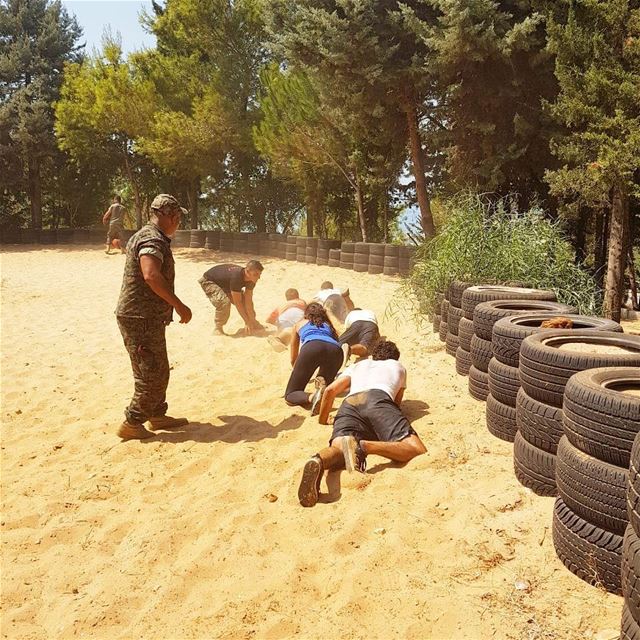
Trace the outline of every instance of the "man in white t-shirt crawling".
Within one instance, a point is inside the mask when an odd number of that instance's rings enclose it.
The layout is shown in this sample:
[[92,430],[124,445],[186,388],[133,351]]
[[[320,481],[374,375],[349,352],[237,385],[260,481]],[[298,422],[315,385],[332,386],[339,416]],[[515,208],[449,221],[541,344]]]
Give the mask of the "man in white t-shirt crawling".
[[313,300],[322,304],[331,320],[336,330],[340,330],[345,321],[348,312],[354,309],[354,305],[350,297],[349,289],[340,289],[334,288],[333,282],[326,281],[322,283],[320,291],[314,296]]
[[[395,344],[389,341],[380,341],[372,350],[372,360],[363,360],[349,367],[325,389],[321,404],[319,419],[320,424],[333,424],[333,432],[328,446],[313,456],[306,462],[298,492],[299,500],[302,506],[309,507],[317,504],[321,479],[325,470],[344,465],[348,471],[366,472],[366,458],[368,454],[375,454],[397,462],[406,462],[426,452],[426,448],[399,408],[406,385],[406,368],[398,362],[400,354]],[[329,416],[335,397],[346,390],[348,393],[334,419]]]
[[[340,335],[339,340],[347,360],[349,355],[353,355],[363,358],[367,358],[370,354],[373,348],[380,338],[377,319],[373,311],[366,309],[356,308],[349,312],[345,319],[344,326],[344,332]],[[347,344],[348,350],[343,349]]]

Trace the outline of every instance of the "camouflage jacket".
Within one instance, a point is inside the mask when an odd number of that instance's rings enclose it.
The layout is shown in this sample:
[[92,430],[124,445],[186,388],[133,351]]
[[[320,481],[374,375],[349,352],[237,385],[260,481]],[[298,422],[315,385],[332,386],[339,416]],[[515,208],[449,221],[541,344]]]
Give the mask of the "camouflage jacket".
[[149,319],[158,319],[171,323],[173,307],[164,300],[154,293],[144,280],[140,265],[140,255],[152,255],[161,261],[161,273],[165,278],[172,292],[174,291],[175,265],[170,245],[171,241],[159,228],[152,223],[148,223],[132,236],[127,244],[125,264],[122,285],[117,307],[115,312],[117,317],[129,317]]

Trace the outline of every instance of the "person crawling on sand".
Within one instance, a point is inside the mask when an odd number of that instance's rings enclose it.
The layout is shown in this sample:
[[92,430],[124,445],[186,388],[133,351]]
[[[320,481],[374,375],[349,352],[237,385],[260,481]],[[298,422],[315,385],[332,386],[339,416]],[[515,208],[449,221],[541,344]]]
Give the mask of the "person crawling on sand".
[[[305,507],[314,506],[318,500],[321,479],[325,470],[345,466],[348,471],[366,472],[367,454],[375,454],[403,464],[427,451],[423,443],[399,408],[406,385],[406,370],[399,360],[400,352],[392,341],[381,341],[372,350],[372,360],[363,360],[346,369],[324,392],[321,404],[319,419],[320,424],[333,424],[333,431],[328,447],[311,457],[305,464],[298,492],[299,503]],[[329,415],[336,396],[344,391],[348,393],[333,421]]]
[[257,321],[253,301],[253,289],[260,278],[264,267],[258,260],[250,260],[245,267],[233,264],[219,264],[206,271],[198,281],[207,297],[215,309],[215,335],[225,335],[223,328],[230,316],[231,304],[235,306],[245,323],[244,334],[249,335],[262,331],[264,327]]
[[339,341],[341,345],[348,345],[348,349],[345,360],[352,354],[361,358],[367,358],[373,348],[380,338],[377,319],[373,311],[365,309],[357,308],[347,314],[344,325],[345,330],[340,336]]
[[[175,267],[170,242],[180,223],[181,215],[186,212],[172,195],[160,194],[152,201],[150,222],[133,235],[128,243],[121,291],[116,311],[117,322],[127,351],[130,357],[135,386],[133,398],[125,411],[126,420],[120,426],[117,433],[123,440],[153,437],[153,430],[179,428],[189,423],[187,419],[167,416],[166,392],[170,375],[165,336],[166,326],[171,322],[174,308],[180,318],[180,323],[189,323],[193,313],[174,293]],[[151,432],[144,427],[146,421],[150,423]]]
[[[311,414],[316,415],[320,407],[320,401],[327,383],[332,383],[343,362],[343,352],[338,342],[338,336],[324,308],[318,303],[311,303],[305,308],[304,317],[293,328],[290,348],[292,371],[285,392],[285,400],[287,404],[301,406],[310,404]],[[310,394],[304,390],[317,368],[319,370],[315,382],[315,392]]]
[[276,351],[280,352],[284,351],[291,341],[294,325],[298,322],[303,319],[305,310],[307,305],[305,301],[301,299],[297,289],[289,288],[285,293],[286,303],[274,309],[266,320],[266,324],[271,324],[277,326],[278,332],[276,336],[269,336],[268,340],[271,345]]
[[322,283],[320,291],[314,296],[313,300],[322,304],[331,320],[336,328],[344,324],[348,312],[354,309],[354,304],[351,299],[349,289],[336,289],[331,281],[326,281]]

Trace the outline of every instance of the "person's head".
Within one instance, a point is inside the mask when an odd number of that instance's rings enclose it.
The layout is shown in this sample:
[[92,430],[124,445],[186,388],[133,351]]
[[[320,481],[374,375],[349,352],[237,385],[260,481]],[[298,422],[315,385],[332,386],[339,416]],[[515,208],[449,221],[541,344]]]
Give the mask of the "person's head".
[[285,295],[286,300],[289,301],[295,300],[299,298],[299,293],[297,289],[293,288],[290,288],[286,290]]
[[245,274],[248,280],[254,283],[257,283],[261,276],[262,272],[264,269],[263,265],[257,260],[250,260],[245,267]]
[[329,281],[324,281],[321,286],[321,290],[329,289],[333,289],[334,288],[333,283]]
[[312,324],[320,328],[324,324],[328,324],[331,329],[335,337],[337,337],[335,330],[322,304],[316,302],[312,302],[306,306],[304,317],[306,319]]
[[391,341],[380,341],[373,349],[371,354],[373,360],[399,360],[400,356],[400,353],[395,343]]
[[121,196],[117,194],[115,196],[114,194],[113,202],[119,204],[121,204],[122,200]]
[[182,208],[176,198],[168,194],[160,194],[154,198],[151,204],[151,215],[163,233],[169,236],[173,236],[178,228],[182,214],[187,214],[186,210]]

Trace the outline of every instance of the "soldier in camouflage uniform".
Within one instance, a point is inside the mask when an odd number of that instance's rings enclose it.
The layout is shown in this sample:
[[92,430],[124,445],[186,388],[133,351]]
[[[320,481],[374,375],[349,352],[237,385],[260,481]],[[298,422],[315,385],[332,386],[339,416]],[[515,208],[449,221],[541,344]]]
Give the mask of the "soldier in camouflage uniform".
[[[178,228],[183,210],[172,195],[161,194],[152,201],[150,222],[133,235],[128,244],[122,287],[116,311],[117,320],[125,345],[130,357],[134,376],[135,390],[131,402],[125,411],[126,419],[118,429],[118,434],[123,440],[149,438],[154,430],[175,428],[189,424],[187,419],[167,416],[166,391],[169,379],[169,366],[166,349],[165,328],[172,320],[173,308],[178,313],[181,323],[188,323],[192,316],[191,310],[174,294],[174,283],[175,271],[170,238]],[[150,422],[150,430],[146,429],[143,423]]]

